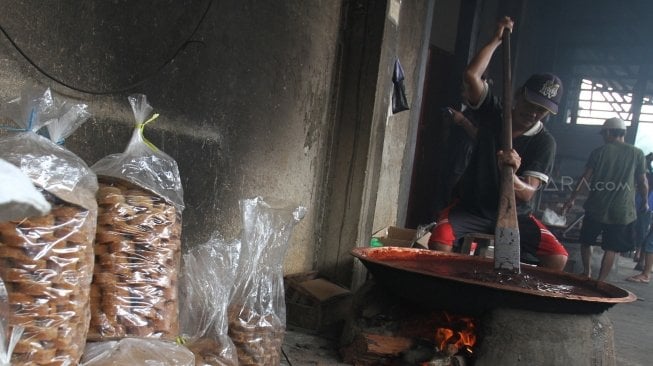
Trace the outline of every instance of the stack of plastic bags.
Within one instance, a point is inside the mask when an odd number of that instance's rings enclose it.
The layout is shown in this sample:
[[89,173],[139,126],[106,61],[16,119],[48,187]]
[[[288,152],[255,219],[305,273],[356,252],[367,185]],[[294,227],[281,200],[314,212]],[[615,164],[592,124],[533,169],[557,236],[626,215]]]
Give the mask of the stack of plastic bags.
[[[107,156],[89,168],[80,158],[61,145],[90,116],[85,105],[55,99],[49,89],[42,93],[26,94],[8,104],[9,110],[0,115],[16,122],[0,140],[0,173],[11,174],[11,179],[23,179],[22,187],[37,190],[28,198],[13,192],[0,192],[0,204],[12,207],[13,216],[0,216],[0,366],[76,365],[93,366],[124,365],[193,366],[279,365],[286,320],[282,268],[292,231],[307,209],[282,201],[258,197],[241,200],[242,230],[239,240],[225,241],[217,232],[205,243],[185,250],[182,267],[181,242],[183,191],[176,161],[144,138],[144,128],[157,118],[143,94],[129,97],[135,119],[135,130],[124,152]],[[26,212],[25,217],[15,217],[17,212]]]

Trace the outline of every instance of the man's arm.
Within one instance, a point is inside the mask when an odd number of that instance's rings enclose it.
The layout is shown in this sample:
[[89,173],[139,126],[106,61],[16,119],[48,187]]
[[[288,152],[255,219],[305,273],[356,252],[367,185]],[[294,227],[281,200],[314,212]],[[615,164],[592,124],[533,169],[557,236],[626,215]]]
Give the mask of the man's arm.
[[502,35],[505,29],[511,32],[514,24],[512,20],[508,17],[504,17],[498,23],[496,32],[490,41],[484,46],[480,50],[475,56],[465,70],[463,77],[463,83],[468,104],[472,106],[477,106],[485,92],[485,85],[482,77],[485,72],[494,53],[502,42]]
[[449,108],[452,114],[452,119],[454,123],[462,127],[465,131],[469,137],[475,140],[477,135],[477,129],[471,121],[462,113],[453,109],[454,108]]
[[[515,194],[515,198],[519,201],[526,202],[530,201],[536,193],[542,182],[539,178],[532,176],[526,176],[521,178],[514,174],[513,177],[513,185]],[[502,151],[498,151],[497,158],[499,166],[503,166],[507,165],[512,167],[514,172],[517,172],[521,164],[521,158],[513,148],[507,155]]]
[[643,206],[642,209],[644,211],[648,211],[650,208],[648,204],[648,189],[649,191],[648,182],[646,176],[646,174],[641,174],[636,176],[637,188],[637,190],[640,195],[642,199]]
[[523,179],[515,175],[514,178],[514,188],[516,199],[520,201],[527,202],[531,200],[541,185],[542,181],[538,178],[531,176],[525,176]]
[[576,198],[578,194],[581,190],[583,186],[588,186],[588,183],[593,173],[593,169],[588,167],[583,174],[583,175],[578,181],[576,185],[572,191],[571,195],[567,202],[563,206],[563,213],[567,212],[573,207]]

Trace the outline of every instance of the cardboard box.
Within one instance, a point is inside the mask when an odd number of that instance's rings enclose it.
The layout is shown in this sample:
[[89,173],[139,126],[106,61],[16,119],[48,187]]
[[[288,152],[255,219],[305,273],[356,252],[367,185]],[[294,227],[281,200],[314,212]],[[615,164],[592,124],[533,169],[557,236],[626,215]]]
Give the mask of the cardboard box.
[[415,242],[424,248],[428,248],[428,241],[430,236],[430,232],[428,232],[424,235],[416,239],[417,234],[417,230],[397,227],[393,226],[389,226],[376,232],[372,236],[372,238],[378,238],[384,246],[410,247]]
[[345,320],[351,308],[352,295],[351,291],[318,276],[316,271],[284,276],[286,308],[287,308],[287,324],[313,330],[322,330],[331,325]]

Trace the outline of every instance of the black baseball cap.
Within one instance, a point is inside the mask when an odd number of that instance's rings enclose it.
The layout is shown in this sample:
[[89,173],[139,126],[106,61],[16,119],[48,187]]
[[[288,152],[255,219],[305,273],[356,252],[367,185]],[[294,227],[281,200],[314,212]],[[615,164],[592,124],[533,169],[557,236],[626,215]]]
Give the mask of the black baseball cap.
[[556,75],[549,73],[544,73],[542,74],[534,74],[528,79],[524,85],[524,89],[525,97],[527,101],[547,109],[549,111],[554,114],[558,114],[558,108],[563,92],[563,86],[561,80]]

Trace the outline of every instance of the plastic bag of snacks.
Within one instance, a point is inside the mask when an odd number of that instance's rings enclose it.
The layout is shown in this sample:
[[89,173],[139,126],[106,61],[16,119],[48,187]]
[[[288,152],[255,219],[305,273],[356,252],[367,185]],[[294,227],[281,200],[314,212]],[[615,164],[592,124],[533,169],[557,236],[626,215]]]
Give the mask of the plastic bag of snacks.
[[8,323],[10,314],[10,307],[7,292],[3,281],[0,278],[0,366],[11,366],[11,357],[16,344],[22,335],[24,328],[21,326],[14,326],[10,327]]
[[236,287],[228,310],[229,328],[229,335],[236,346],[240,366],[278,365],[280,361],[281,349],[286,327],[286,312],[283,282],[283,265],[293,227],[304,217],[307,210],[303,207],[296,207],[280,201],[265,201],[260,196],[253,199],[241,200],[241,207],[243,223],[241,252],[236,274]]
[[16,345],[12,357],[11,365],[77,365],[84,348],[89,322],[89,295],[94,263],[92,246],[96,228],[97,206],[95,199],[97,188],[96,176],[81,159],[71,152],[36,133],[41,127],[51,124],[67,126],[66,131],[57,137],[61,141],[90,116],[85,105],[56,100],[48,89],[44,94],[33,96],[25,95],[11,102],[17,111],[22,111],[22,117],[9,116],[21,127],[0,139],[0,157],[18,167],[38,188],[52,207],[51,211],[43,216],[29,217],[0,223],[0,277],[4,280],[10,306],[9,325],[24,327],[24,333]]
[[196,366],[238,366],[238,360],[235,347],[228,334],[227,310],[232,289],[234,284],[235,270],[240,250],[240,241],[236,240],[229,242],[225,241],[219,234],[215,233],[206,243],[194,247],[182,256],[182,270],[180,280],[180,320],[182,338],[186,346],[195,354]]
[[97,196],[98,210],[98,225],[95,244],[96,262],[91,294],[91,324],[88,339],[101,340],[130,336],[175,339],[179,332],[177,282],[180,262],[183,191],[177,165],[174,159],[158,149],[143,137],[143,130],[146,125],[157,118],[157,114],[146,120],[153,110],[143,94],[129,97],[137,125],[124,153],[110,155],[102,159],[91,167],[98,176],[99,188]]
[[118,341],[94,342],[89,342],[86,347],[82,361],[82,366],[176,366],[194,366],[194,354],[184,347],[171,342],[157,339],[131,338],[125,338]]

